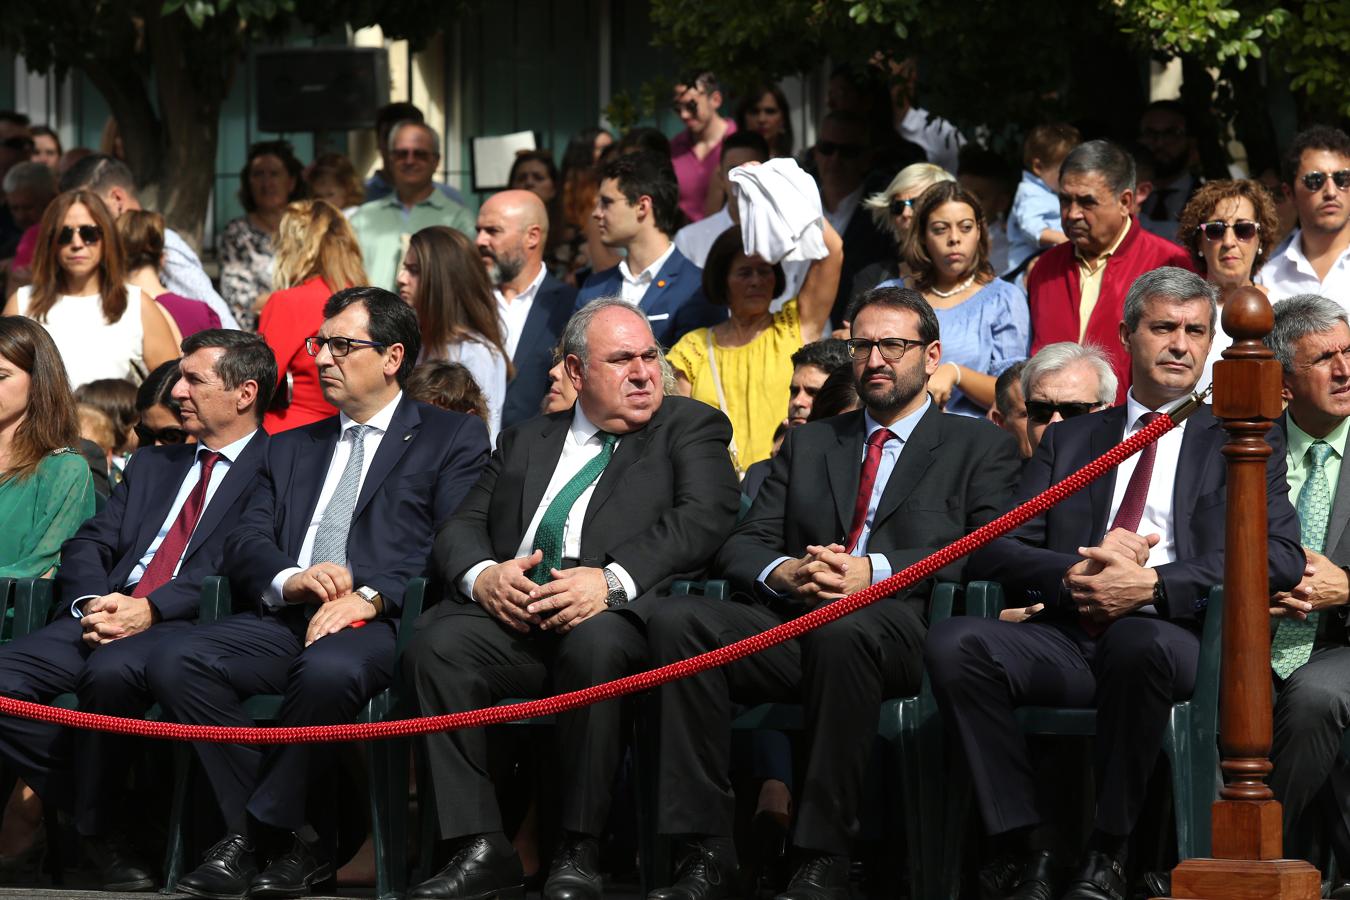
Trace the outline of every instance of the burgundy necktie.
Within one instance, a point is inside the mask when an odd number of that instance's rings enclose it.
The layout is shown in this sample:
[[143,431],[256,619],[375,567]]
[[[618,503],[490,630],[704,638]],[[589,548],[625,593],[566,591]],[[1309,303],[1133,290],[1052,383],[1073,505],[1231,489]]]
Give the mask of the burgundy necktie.
[[166,535],[156,550],[141,579],[133,591],[133,596],[144,597],[171,580],[203,510],[213,467],[222,454],[208,451],[200,454],[198,458],[202,468],[200,478],[187,498]]
[[[1157,444],[1153,442],[1142,450],[1139,459],[1128,483],[1111,529],[1122,528],[1132,532],[1137,531],[1144,511],[1155,461]],[[1141,428],[1146,427],[1161,415],[1156,412],[1146,412],[1140,416]]]
[[872,432],[867,441],[866,455],[861,468],[859,488],[846,549],[847,553],[852,554],[861,537],[864,526],[882,455],[883,445],[896,436],[885,427]]

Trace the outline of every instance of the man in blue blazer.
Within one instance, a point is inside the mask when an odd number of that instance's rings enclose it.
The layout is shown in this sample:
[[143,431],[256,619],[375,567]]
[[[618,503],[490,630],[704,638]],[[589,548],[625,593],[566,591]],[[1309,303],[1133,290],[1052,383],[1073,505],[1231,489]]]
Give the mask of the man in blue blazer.
[[[405,396],[402,389],[421,348],[416,315],[391,292],[363,286],[335,293],[324,309],[325,321],[307,345],[315,357],[325,397],[341,414],[272,438],[257,489],[226,547],[225,565],[245,601],[259,608],[197,630],[155,653],[148,665],[151,687],[172,721],[243,726],[252,724],[241,699],[260,692],[285,694],[278,721],[284,726],[350,722],[369,698],[390,685],[395,661],[395,640],[407,581],[425,572],[434,537],[473,484],[490,451],[486,428],[480,418],[440,410]],[[332,756],[301,744],[264,749],[243,745],[201,744],[196,748],[229,832],[206,853],[204,862],[180,881],[178,890],[199,897],[300,896],[333,876],[333,859],[305,818],[310,779]],[[254,847],[268,855],[271,864],[258,875]]]
[[627,257],[613,268],[592,274],[577,294],[576,309],[600,296],[619,296],[643,311],[658,342],[668,348],[690,330],[718,323],[727,316],[726,308],[708,303],[701,290],[702,270],[684,257],[670,239],[679,228],[679,186],[669,159],[655,153],[639,152],[618,156],[605,166],[593,215],[598,223],[601,241],[608,247],[624,249]]
[[[182,427],[196,443],[141,448],[132,457],[104,509],[87,521],[64,546],[55,585],[58,607],[54,621],[38,631],[0,648],[0,694],[43,703],[64,692],[76,692],[85,711],[137,717],[152,704],[144,663],[152,650],[189,632],[197,615],[201,579],[220,570],[225,541],[253,494],[269,438],[258,426],[276,381],[277,363],[261,337],[231,330],[208,330],[192,335],[183,344],[182,374],[172,393],[181,404]],[[57,726],[8,717],[0,718],[0,756],[46,800],[74,810],[75,822],[106,891],[149,891],[154,885],[153,873],[130,852],[121,837],[130,831],[124,787],[134,741],[94,731],[76,731],[72,749]]]

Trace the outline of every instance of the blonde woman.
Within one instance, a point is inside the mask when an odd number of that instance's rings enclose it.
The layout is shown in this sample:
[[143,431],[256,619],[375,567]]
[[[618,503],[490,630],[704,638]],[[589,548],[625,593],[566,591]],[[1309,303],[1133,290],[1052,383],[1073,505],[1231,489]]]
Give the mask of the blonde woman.
[[[332,294],[344,288],[366,284],[367,280],[357,239],[345,217],[336,207],[322,200],[302,200],[288,204],[279,224],[274,272],[274,292],[267,299],[260,314],[259,331],[277,358],[279,374],[278,397],[264,417],[264,430],[273,434],[335,415],[337,410],[323,399],[316,364],[305,348],[306,339],[316,334],[323,321],[323,307]],[[285,381],[290,380],[290,392],[285,389]]]
[[910,224],[913,219],[915,202],[932,185],[943,182],[955,182],[955,177],[942,167],[929,163],[916,163],[903,168],[884,190],[865,199],[862,204],[870,213],[879,230],[895,237],[897,251],[895,259],[875,263],[859,271],[854,280],[851,297],[877,286],[882,282],[911,275],[903,259],[903,249]]

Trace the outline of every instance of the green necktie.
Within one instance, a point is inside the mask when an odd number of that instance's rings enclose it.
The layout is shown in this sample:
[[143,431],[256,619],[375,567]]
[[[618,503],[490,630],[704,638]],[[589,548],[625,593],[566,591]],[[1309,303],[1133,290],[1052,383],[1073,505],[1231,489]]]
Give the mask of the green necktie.
[[617,435],[600,432],[603,444],[601,451],[583,466],[552,500],[541,518],[534,537],[534,549],[542,551],[543,560],[528,573],[532,581],[542,585],[549,582],[552,569],[558,568],[561,563],[564,528],[573,505],[592,483],[596,481],[612,457]]
[[[1324,466],[1334,449],[1323,440],[1316,440],[1309,447],[1307,453],[1307,476],[1296,503],[1296,509],[1301,525],[1301,540],[1303,545],[1319,553],[1323,550],[1332,502],[1331,492]],[[1304,620],[1285,618],[1280,620],[1271,648],[1273,669],[1281,679],[1286,679],[1300,666],[1309,660],[1316,636],[1319,616],[1318,612],[1313,612]]]

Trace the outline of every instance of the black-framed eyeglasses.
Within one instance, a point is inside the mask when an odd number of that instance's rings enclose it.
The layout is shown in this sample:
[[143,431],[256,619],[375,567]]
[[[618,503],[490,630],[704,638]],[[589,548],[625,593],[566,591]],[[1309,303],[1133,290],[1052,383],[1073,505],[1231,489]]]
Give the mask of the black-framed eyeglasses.
[[817,141],[816,149],[821,155],[829,157],[837,154],[843,159],[855,159],[861,156],[864,150],[863,145],[855,144],[839,143],[831,141]]
[[1301,180],[1306,189],[1311,192],[1320,191],[1329,176],[1338,190],[1345,190],[1350,189],[1350,169],[1342,169],[1330,174],[1317,171],[1308,172],[1302,176]]
[[1025,404],[1028,417],[1031,421],[1041,424],[1049,423],[1056,412],[1064,419],[1074,418],[1095,411],[1101,404],[1090,402],[1067,402],[1059,403],[1047,401],[1027,400]]
[[1259,223],[1247,220],[1240,220],[1232,223],[1222,220],[1217,220],[1203,223],[1197,226],[1197,231],[1201,232],[1206,239],[1212,242],[1218,242],[1224,239],[1227,230],[1231,228],[1236,239],[1243,242],[1249,242],[1255,238],[1259,230]]
[[101,228],[96,225],[81,225],[77,227],[63,226],[57,234],[57,243],[61,246],[69,245],[73,240],[75,235],[78,234],[83,244],[88,245],[98,244],[102,236]]
[[171,445],[184,444],[189,436],[183,428],[172,426],[160,429],[156,429],[143,423],[139,423],[134,427],[140,446]]
[[380,342],[337,336],[330,337],[314,336],[306,339],[305,344],[307,352],[313,357],[317,357],[324,346],[328,346],[331,355],[335,358],[345,357],[354,349],[365,347],[383,348],[388,345]]
[[847,348],[851,358],[857,361],[865,361],[870,357],[873,347],[877,347],[883,359],[890,361],[900,360],[911,347],[925,347],[929,343],[921,340],[898,338],[884,338],[876,341],[860,338],[854,338],[847,341]]
[[896,217],[902,216],[906,210],[913,210],[915,203],[915,198],[909,198],[903,199],[899,198],[893,198],[889,204],[889,212],[891,216]]

